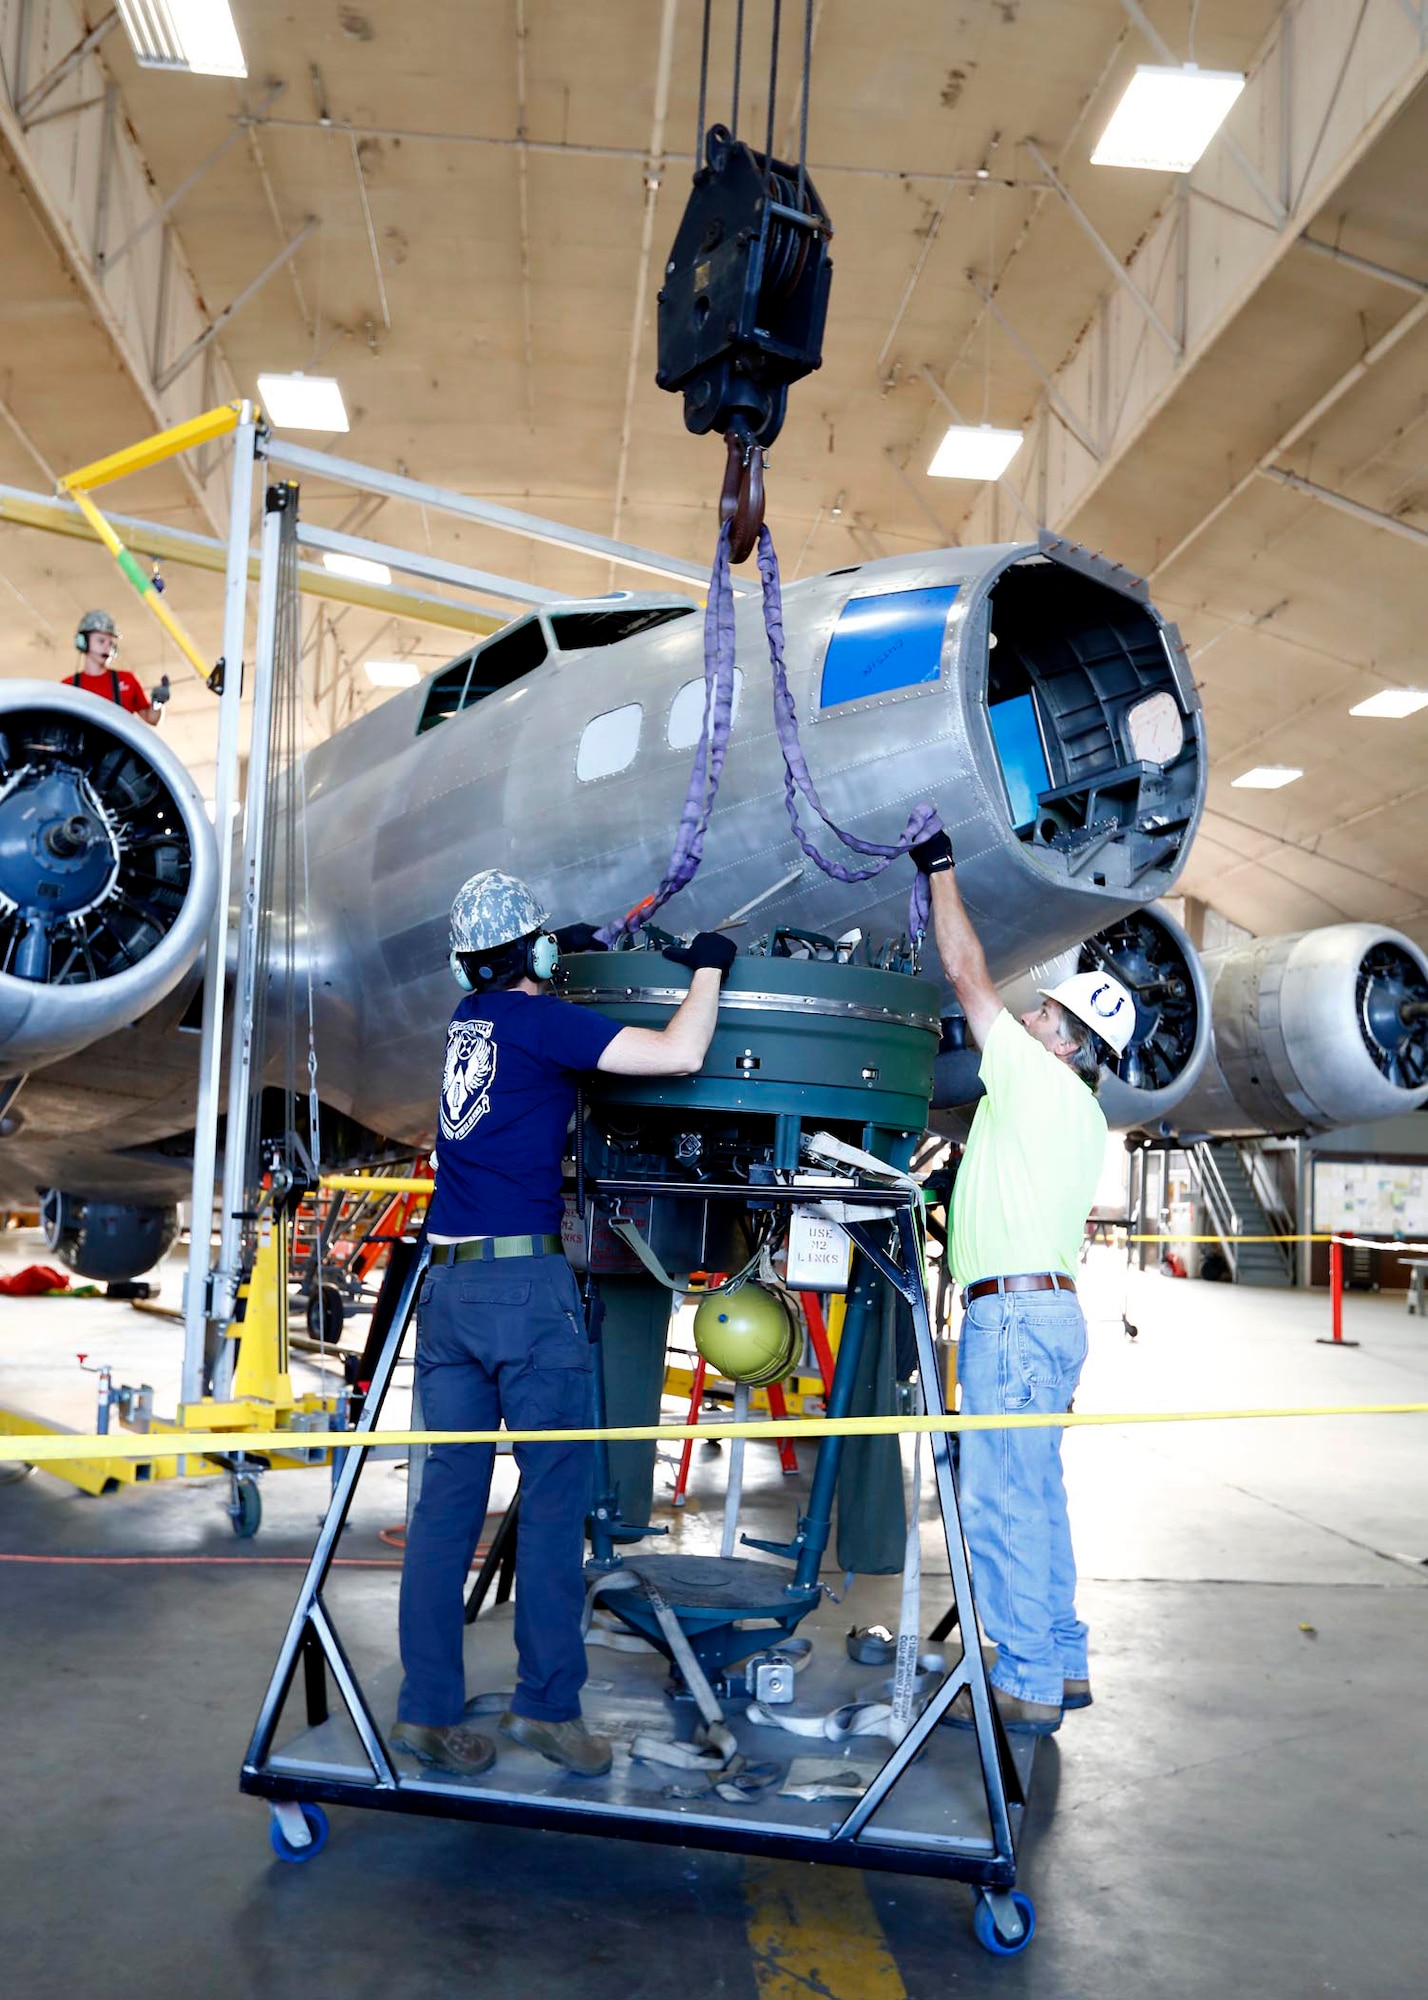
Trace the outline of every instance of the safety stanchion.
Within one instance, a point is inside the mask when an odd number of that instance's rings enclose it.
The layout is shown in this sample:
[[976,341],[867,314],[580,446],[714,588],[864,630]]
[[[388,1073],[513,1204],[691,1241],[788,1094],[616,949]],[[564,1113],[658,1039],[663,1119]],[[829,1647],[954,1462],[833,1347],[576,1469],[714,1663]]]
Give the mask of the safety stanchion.
[[1319,1337],[1317,1344],[1342,1348],[1359,1346],[1359,1341],[1345,1339],[1343,1333],[1343,1240],[1336,1236],[1330,1239],[1329,1256],[1331,1319],[1331,1335]]

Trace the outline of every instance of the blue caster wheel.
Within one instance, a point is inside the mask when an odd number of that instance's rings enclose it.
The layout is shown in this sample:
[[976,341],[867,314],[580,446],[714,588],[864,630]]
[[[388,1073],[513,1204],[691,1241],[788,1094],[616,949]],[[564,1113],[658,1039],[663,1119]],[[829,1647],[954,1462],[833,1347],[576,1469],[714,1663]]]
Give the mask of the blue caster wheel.
[[300,1809],[312,1837],[307,1847],[296,1847],[290,1843],[275,1815],[270,1818],[270,1841],[276,1857],[285,1863],[300,1864],[313,1860],[324,1850],[329,1834],[329,1821],[322,1806],[304,1802]]
[[1030,1943],[1035,1931],[1035,1912],[1031,1900],[1020,1891],[1012,1891],[1010,1899],[1022,1921],[1023,1929],[1020,1937],[1008,1940],[998,1930],[992,1902],[985,1894],[978,1894],[974,1908],[974,1933],[978,1942],[991,1954],[997,1956],[1012,1956],[1020,1954]]
[[262,1516],[262,1502],[258,1482],[250,1475],[241,1474],[234,1476],[231,1499],[228,1510],[235,1536],[244,1539],[250,1538],[258,1532]]

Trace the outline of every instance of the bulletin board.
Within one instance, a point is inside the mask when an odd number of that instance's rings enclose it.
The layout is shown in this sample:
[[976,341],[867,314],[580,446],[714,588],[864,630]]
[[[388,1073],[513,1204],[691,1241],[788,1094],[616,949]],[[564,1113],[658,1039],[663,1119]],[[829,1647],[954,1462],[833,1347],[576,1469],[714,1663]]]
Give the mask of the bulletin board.
[[1316,1159],[1313,1164],[1312,1227],[1316,1232],[1331,1231],[1374,1236],[1428,1238],[1428,1167],[1420,1163],[1366,1160],[1334,1161]]

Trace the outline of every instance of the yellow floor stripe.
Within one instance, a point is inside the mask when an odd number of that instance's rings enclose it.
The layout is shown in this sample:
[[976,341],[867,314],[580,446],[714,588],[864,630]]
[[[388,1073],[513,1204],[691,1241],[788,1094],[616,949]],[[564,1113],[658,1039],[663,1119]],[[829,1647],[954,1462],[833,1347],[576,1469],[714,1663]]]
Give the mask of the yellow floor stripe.
[[759,2000],[909,2000],[876,1916],[862,1875],[855,1870],[806,1863],[749,1861],[743,1885],[748,1911],[747,1926]]

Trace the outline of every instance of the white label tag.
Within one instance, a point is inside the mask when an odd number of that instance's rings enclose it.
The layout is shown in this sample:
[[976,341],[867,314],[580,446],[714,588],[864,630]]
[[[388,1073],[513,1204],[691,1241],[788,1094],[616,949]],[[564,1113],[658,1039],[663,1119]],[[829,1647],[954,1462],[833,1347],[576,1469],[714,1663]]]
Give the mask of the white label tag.
[[586,1224],[577,1214],[574,1196],[566,1196],[560,1232],[566,1258],[574,1270],[584,1273],[586,1267]]
[[791,1289],[839,1292],[846,1291],[850,1273],[851,1242],[838,1224],[806,1208],[795,1207],[790,1220],[786,1281]]

